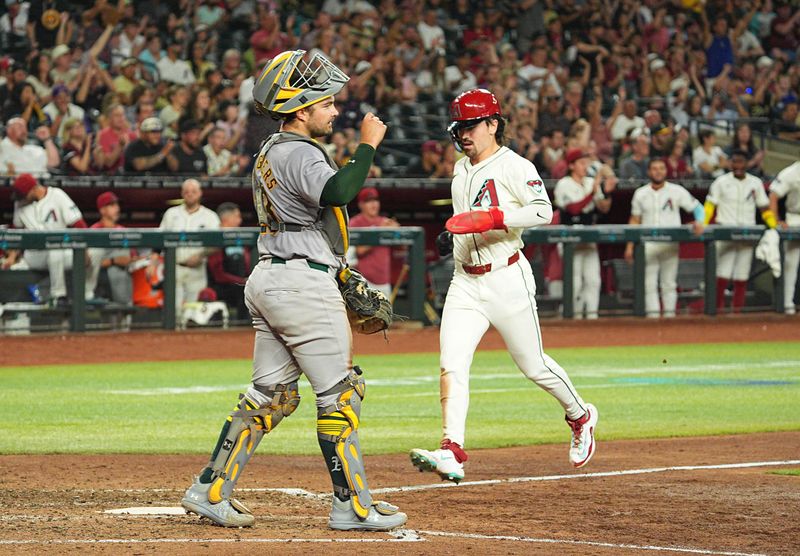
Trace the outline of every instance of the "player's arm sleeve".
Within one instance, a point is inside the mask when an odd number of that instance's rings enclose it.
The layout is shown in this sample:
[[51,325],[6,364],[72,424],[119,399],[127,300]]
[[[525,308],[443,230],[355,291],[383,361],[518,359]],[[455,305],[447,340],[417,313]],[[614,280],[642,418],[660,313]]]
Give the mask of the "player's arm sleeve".
[[81,211],[69,197],[66,193],[59,189],[55,189],[52,191],[58,191],[63,222],[67,227],[80,228],[86,228],[88,227],[86,223],[83,219]]
[[692,214],[694,219],[696,222],[705,223],[705,210],[702,204],[692,196],[686,188],[681,187],[680,200],[679,204],[680,208],[687,212]]
[[641,222],[642,208],[641,196],[642,195],[638,194],[638,189],[634,194],[632,198],[631,205],[631,217],[637,217]]
[[704,204],[704,220],[703,218],[704,225],[708,225],[713,217],[716,205],[718,204],[717,191],[719,187],[719,178],[717,178],[711,185]]
[[320,206],[341,206],[345,205],[354,199],[363,186],[374,158],[375,150],[372,146],[362,143],[358,147],[349,162],[332,175],[325,183],[320,199]]
[[543,182],[532,162],[525,165],[513,168],[507,175],[510,188],[521,206],[520,208],[503,208],[504,222],[506,226],[524,228],[547,225],[552,221],[553,213],[553,208]]

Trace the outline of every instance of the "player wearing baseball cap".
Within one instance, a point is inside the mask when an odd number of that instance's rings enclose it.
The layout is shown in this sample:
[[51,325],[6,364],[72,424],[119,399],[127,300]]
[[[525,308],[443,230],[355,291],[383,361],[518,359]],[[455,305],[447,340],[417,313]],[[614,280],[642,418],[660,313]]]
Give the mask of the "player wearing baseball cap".
[[452,198],[455,215],[446,224],[447,231],[452,234],[455,271],[445,302],[440,332],[440,391],[443,420],[443,437],[439,450],[412,449],[410,453],[412,464],[420,470],[435,471],[444,479],[459,483],[464,477],[466,416],[469,403],[469,374],[474,352],[489,326],[494,326],[502,336],[515,362],[524,375],[556,398],[564,409],[572,434],[568,458],[574,467],[583,467],[595,453],[594,431],[598,417],[596,408],[581,399],[564,370],[550,357],[543,352],[535,296],[535,282],[529,262],[520,252],[524,228],[548,225],[554,213],[543,183],[534,165],[503,145],[505,124],[497,97],[486,89],[474,89],[461,94],[451,103],[449,132],[455,144],[466,156],[456,163],[452,185]]
[[[53,187],[47,187],[30,174],[24,173],[16,176],[13,185],[15,199],[13,222],[14,228],[42,231],[67,229],[68,227],[83,228],[87,227],[80,211],[75,204],[63,190]],[[22,256],[32,270],[48,270],[50,278],[50,294],[51,302],[56,305],[65,305],[67,301],[67,288],[64,271],[72,269],[72,251],[67,249],[27,250]],[[18,260],[20,253],[14,250],[10,250],[3,267],[8,268]],[[87,297],[91,297],[91,292],[87,291]]]

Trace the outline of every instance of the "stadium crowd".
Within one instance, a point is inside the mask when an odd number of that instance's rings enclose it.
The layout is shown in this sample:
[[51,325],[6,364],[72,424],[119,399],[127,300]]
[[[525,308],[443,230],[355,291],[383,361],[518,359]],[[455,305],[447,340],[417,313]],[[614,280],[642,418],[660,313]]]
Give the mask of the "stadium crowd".
[[[71,175],[151,172],[222,176],[247,174],[252,155],[272,122],[251,113],[253,79],[267,60],[287,48],[322,52],[352,77],[349,85],[337,99],[341,113],[328,146],[338,162],[345,162],[357,143],[356,124],[368,110],[384,115],[393,105],[414,106],[426,102],[444,104],[457,93],[478,86],[489,88],[499,97],[509,122],[507,133],[512,149],[533,160],[544,176],[558,178],[566,173],[565,153],[572,148],[588,149],[617,170],[621,179],[645,180],[646,158],[664,157],[671,180],[691,176],[713,178],[728,170],[730,158],[715,143],[720,129],[709,122],[725,122],[748,153],[749,172],[760,175],[763,153],[753,140],[754,132],[769,132],[788,139],[800,139],[798,107],[800,12],[786,1],[760,0],[576,0],[552,1],[334,0],[278,2],[273,0],[81,1],[52,0],[37,2],[5,0],[0,25],[0,107],[5,137],[0,144],[0,175],[61,173]],[[427,147],[414,175],[443,176],[456,155],[445,141],[440,148]],[[433,137],[418,136],[419,145]],[[439,128],[434,139],[445,137]]]

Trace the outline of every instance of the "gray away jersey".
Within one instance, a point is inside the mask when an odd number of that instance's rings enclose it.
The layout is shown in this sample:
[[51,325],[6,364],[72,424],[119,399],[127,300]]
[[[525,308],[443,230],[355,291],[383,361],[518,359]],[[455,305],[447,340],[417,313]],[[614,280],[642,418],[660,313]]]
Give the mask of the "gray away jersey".
[[[261,188],[262,207],[255,206],[263,225],[267,223],[262,215],[268,213],[272,219],[288,224],[318,227],[318,215],[321,209],[320,199],[325,183],[336,172],[328,163],[320,149],[304,141],[290,141],[273,145],[266,154],[267,145],[263,146],[257,157],[252,176],[254,188]],[[284,259],[305,258],[337,268],[344,266],[344,260],[334,254],[323,232],[318,229],[309,229],[296,232],[261,233],[258,243],[259,257],[277,256]],[[254,198],[258,204],[258,196],[254,192]]]

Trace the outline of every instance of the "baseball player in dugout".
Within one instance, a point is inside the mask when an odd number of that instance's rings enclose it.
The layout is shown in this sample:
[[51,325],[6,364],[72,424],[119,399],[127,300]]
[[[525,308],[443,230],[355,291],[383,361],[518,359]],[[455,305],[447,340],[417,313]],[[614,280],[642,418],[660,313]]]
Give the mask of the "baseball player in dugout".
[[[629,224],[651,227],[681,227],[680,209],[694,215],[693,232],[698,235],[702,234],[704,227],[704,210],[702,204],[683,187],[666,181],[667,171],[666,163],[660,158],[651,158],[648,163],[649,183],[637,189],[633,196]],[[679,260],[679,244],[672,242],[645,242],[645,306],[646,316],[650,318],[659,318],[662,310],[665,318],[675,317],[677,302],[677,279]],[[634,243],[628,242],[624,255],[627,262],[633,262]]]
[[[13,195],[15,199],[13,218],[13,228],[41,231],[62,230],[69,228],[86,228],[87,226],[78,207],[63,190],[42,184],[32,174],[24,173],[16,177],[13,184]],[[62,249],[29,250],[24,251],[21,258],[31,270],[48,270],[50,281],[50,304],[57,306],[68,306],[66,277],[65,272],[72,269],[73,255],[72,250]],[[20,251],[10,250],[3,264],[3,269],[12,268],[20,259]],[[93,291],[86,287],[86,299],[93,297]]]
[[[770,210],[774,215],[778,215],[779,200],[785,197],[785,218],[780,223],[781,227],[800,227],[800,162],[795,162],[782,170],[770,184],[769,193]],[[796,311],[794,297],[800,263],[800,241],[789,241],[784,244],[784,313],[793,315]]]
[[[616,186],[617,179],[607,166],[592,177],[588,177],[588,170],[592,163],[590,153],[577,149],[570,149],[565,156],[568,166],[569,174],[557,182],[554,192],[555,205],[561,210],[561,221],[563,225],[592,225],[597,223],[598,214],[607,214],[611,207],[611,200],[609,196]],[[576,318],[597,319],[601,286],[601,272],[599,256],[596,243],[581,243],[576,245],[573,266],[573,299]]]
[[356,197],[364,182],[377,149],[387,128],[372,112],[365,115],[360,127],[360,143],[349,163],[339,170],[316,139],[330,134],[338,112],[333,99],[350,78],[320,53],[306,59],[304,50],[282,52],[267,63],[254,86],[255,109],[281,121],[280,130],[266,138],[257,154],[252,176],[254,200],[262,231],[258,243],[259,261],[245,285],[245,299],[254,323],[255,337],[252,383],[225,422],[209,462],[181,501],[184,508],[225,527],[252,526],[255,518],[248,509],[232,497],[233,489],[263,436],[294,412],[300,402],[297,379],[304,373],[316,396],[318,441],[332,481],[333,493],[328,525],[334,530],[390,530],[405,524],[407,516],[388,503],[373,500],[366,477],[358,433],[365,381],[360,368],[352,365],[352,337],[345,301],[352,283],[362,292],[367,282],[344,264],[349,239],[346,205]]
[[[202,187],[198,180],[190,178],[182,182],[181,191],[182,203],[165,211],[158,229],[173,231],[184,231],[215,230],[220,228],[220,219],[216,213],[201,204],[202,196]],[[197,302],[200,291],[207,287],[206,257],[213,250],[201,247],[181,247],[176,250],[176,311],[179,316],[184,302]]]
[[451,233],[455,271],[444,305],[440,334],[440,394],[443,422],[443,437],[439,450],[412,449],[410,455],[413,465],[423,471],[435,471],[444,479],[458,483],[464,478],[466,417],[469,403],[469,376],[472,359],[479,342],[491,324],[500,333],[513,359],[523,374],[557,399],[564,409],[572,433],[568,459],[575,468],[585,466],[595,453],[594,433],[598,418],[597,409],[580,397],[563,368],[543,351],[535,295],[536,286],[528,259],[520,255],[524,228],[548,225],[553,217],[552,205],[535,166],[503,145],[505,124],[497,98],[487,89],[473,89],[460,94],[450,105],[451,123],[448,129],[457,148],[467,156],[456,162],[452,184],[452,199],[455,216],[449,219],[438,243],[442,245]]
[[[755,214],[756,208],[761,209],[762,219],[769,229],[774,229],[777,225],[776,215],[769,207],[770,203],[761,179],[746,172],[748,158],[744,151],[736,150],[731,155],[730,162],[732,171],[721,175],[712,182],[705,201],[705,224],[708,225],[716,213],[715,223],[728,226],[752,226],[756,225]],[[717,309],[722,310],[725,306],[725,292],[730,280],[733,280],[733,292],[732,307],[734,312],[740,312],[745,302],[746,291],[754,250],[752,243],[732,241],[715,241],[717,257]]]
[[[387,246],[372,246],[360,245],[355,248],[358,261],[355,265],[367,280],[370,286],[379,290],[387,296],[391,295],[391,266],[392,248]],[[366,187],[358,193],[358,205],[360,212],[351,219],[350,224],[352,228],[363,227],[399,227],[399,223],[395,219],[380,215],[380,199],[378,189],[371,187]]]

